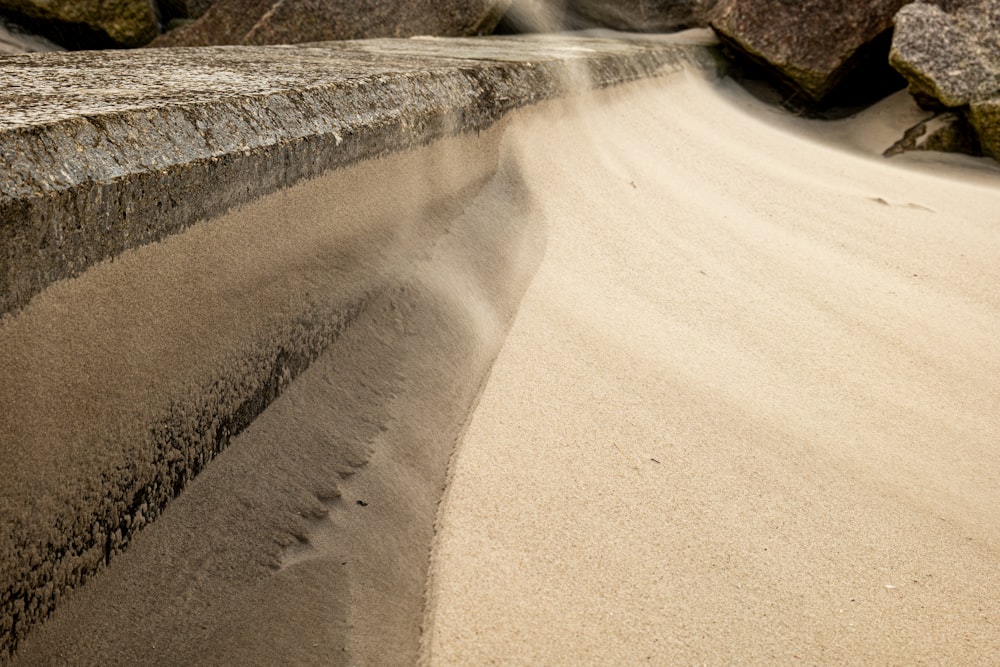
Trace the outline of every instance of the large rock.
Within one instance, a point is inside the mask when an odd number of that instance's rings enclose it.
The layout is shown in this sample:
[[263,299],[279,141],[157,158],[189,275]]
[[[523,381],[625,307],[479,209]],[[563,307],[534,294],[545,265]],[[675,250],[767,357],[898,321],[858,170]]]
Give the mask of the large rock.
[[708,14],[718,0],[568,0],[567,7],[570,14],[591,23],[618,30],[641,32],[668,32],[693,27],[706,26],[708,19]]
[[984,151],[1000,159],[1000,0],[971,0],[952,7],[950,11],[922,2],[916,2],[903,8],[896,17],[896,26],[889,61],[907,79],[911,92],[922,105],[960,109],[978,135]]
[[14,24],[7,21],[0,15],[0,54],[10,54],[57,51],[64,50],[60,46],[42,37],[33,34]]
[[984,153],[988,154],[995,159],[1000,160],[1000,94],[989,99],[973,102],[970,106],[968,113],[968,119],[977,134]]
[[870,79],[882,77],[888,68],[884,65],[893,16],[909,0],[720,0],[710,23],[723,43],[775,74],[808,101],[815,103],[824,101],[855,75]]
[[77,48],[136,47],[147,43],[160,33],[157,12],[152,0],[0,0],[0,9],[36,32],[66,47]]
[[889,61],[909,82],[910,91],[921,101],[936,100],[945,107],[962,107],[974,101],[990,97],[1000,89],[1000,2],[994,1],[976,2],[950,13],[934,5],[918,2],[906,6],[898,13]]
[[160,0],[159,5],[163,14],[172,18],[177,18],[192,19],[197,18],[204,14],[217,0]]
[[417,35],[458,36],[490,33],[512,0],[298,0],[294,2],[279,0],[220,0],[195,22],[166,34],[154,42],[152,46],[198,46],[231,44],[264,45],[381,37],[405,37]]

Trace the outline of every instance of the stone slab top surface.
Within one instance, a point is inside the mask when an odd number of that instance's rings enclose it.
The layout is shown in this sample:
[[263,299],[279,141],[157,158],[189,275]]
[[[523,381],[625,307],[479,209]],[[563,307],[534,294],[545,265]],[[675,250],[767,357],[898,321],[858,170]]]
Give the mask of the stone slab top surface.
[[360,81],[378,83],[380,77],[415,71],[447,70],[489,62],[517,63],[586,61],[596,55],[634,56],[641,49],[662,49],[665,42],[589,37],[546,36],[512,37],[484,38],[442,38],[378,39],[262,47],[237,46],[18,54],[0,57],[0,131],[61,121],[77,117],[216,102],[233,97],[248,97]]

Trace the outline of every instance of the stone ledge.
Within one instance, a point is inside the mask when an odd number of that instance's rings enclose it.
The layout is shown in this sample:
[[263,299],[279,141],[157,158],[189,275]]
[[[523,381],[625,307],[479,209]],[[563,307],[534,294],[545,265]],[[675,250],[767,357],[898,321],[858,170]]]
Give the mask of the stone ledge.
[[574,85],[601,87],[651,76],[704,52],[646,40],[632,42],[591,38],[512,38],[375,40],[285,47],[238,47],[32,54],[0,58],[0,154],[8,168],[0,181],[0,315],[19,309],[51,282],[75,276],[96,263],[166,236],[260,196],[337,167],[422,144],[456,133],[483,130],[511,109],[564,94]]

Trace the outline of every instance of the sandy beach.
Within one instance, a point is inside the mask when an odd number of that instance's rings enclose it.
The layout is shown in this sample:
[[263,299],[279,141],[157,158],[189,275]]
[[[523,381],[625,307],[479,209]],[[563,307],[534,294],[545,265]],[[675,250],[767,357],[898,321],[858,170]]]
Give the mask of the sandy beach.
[[422,656],[424,664],[990,664],[1000,660],[1000,388],[1000,304],[996,268],[1000,263],[1000,176],[995,165],[934,155],[890,161],[877,156],[916,110],[904,93],[855,119],[825,123],[794,118],[761,104],[733,85],[688,75],[608,94],[579,113],[527,118],[512,139],[548,228],[545,258],[529,287],[453,465],[438,520]]
[[[854,118],[828,123],[797,118],[756,100],[733,83],[694,68],[671,76],[522,110],[489,131],[362,164],[294,187],[50,288],[0,334],[32,376],[38,424],[85,442],[88,410],[114,410],[114,396],[93,395],[58,418],[44,408],[66,393],[58,361],[86,354],[87,331],[99,342],[76,383],[111,382],[126,367],[132,380],[119,391],[154,415],[163,359],[172,359],[170,383],[219,363],[229,342],[272,327],[268,314],[312,299],[367,300],[343,335],[99,574],[69,597],[27,638],[13,664],[375,664],[384,665],[991,664],[1000,661],[1000,213],[1000,167],[984,160],[928,154],[885,159],[879,155],[920,113],[903,93]],[[39,445],[22,465],[59,466]],[[120,418],[122,434],[144,428]],[[132,325],[131,304],[148,304]]]

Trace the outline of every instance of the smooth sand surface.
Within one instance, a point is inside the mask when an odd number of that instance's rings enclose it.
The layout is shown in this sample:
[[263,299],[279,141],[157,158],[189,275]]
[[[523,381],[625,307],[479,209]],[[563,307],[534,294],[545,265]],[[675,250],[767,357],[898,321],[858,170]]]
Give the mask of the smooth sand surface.
[[613,91],[576,109],[526,117],[509,140],[548,226],[546,255],[524,298],[453,464],[438,520],[422,658],[429,665],[541,664],[998,664],[1000,655],[1000,170],[982,161],[928,155],[891,160],[876,157],[917,112],[898,97],[856,119],[827,124],[797,119],[764,106],[730,84],[691,74]]

